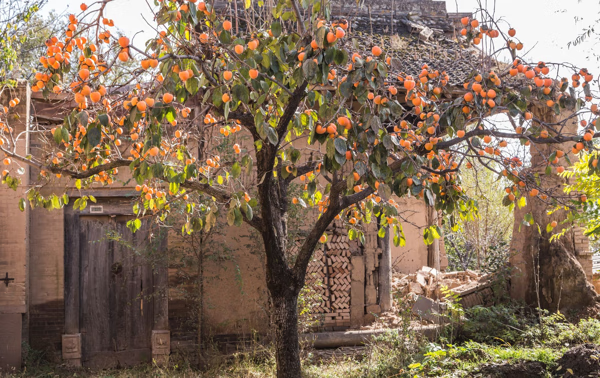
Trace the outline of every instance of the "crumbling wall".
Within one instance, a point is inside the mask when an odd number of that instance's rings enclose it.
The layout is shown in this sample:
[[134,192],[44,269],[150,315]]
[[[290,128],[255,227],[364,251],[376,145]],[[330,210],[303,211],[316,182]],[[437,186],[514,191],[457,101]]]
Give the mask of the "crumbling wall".
[[[539,197],[533,198],[529,197],[526,207],[520,208],[516,207],[510,262],[512,267],[511,278],[511,296],[529,304],[552,310],[578,309],[593,305],[598,300],[594,288],[588,279],[591,275],[589,271],[589,243],[582,235],[577,225],[560,223],[568,216],[564,210],[555,211],[549,214],[550,205]],[[572,142],[559,145],[538,145],[535,153],[532,153],[531,167],[527,173],[532,174],[538,173],[544,190],[559,197],[563,195],[564,179],[556,174],[544,175],[547,162],[541,155],[549,156],[554,150],[562,150],[566,155],[571,153]],[[564,120],[563,134],[577,134],[577,118],[569,118],[570,114],[565,111],[558,117],[548,106],[532,107],[534,117],[548,124],[556,124]],[[549,242],[553,233],[559,232],[566,227],[572,228],[558,241]],[[528,213],[532,215],[536,224],[528,227],[521,222]],[[550,232],[546,232],[546,225],[556,220],[560,224]],[[564,156],[559,163],[565,166],[569,164]],[[576,157],[571,155],[570,161],[575,161]],[[583,267],[580,261],[584,262]]]

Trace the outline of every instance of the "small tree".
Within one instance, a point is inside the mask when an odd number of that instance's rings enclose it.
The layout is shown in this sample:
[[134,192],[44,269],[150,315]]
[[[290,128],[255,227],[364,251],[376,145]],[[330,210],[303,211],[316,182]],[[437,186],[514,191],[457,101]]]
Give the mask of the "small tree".
[[[535,147],[570,142],[579,150],[591,147],[593,131],[587,128],[582,135],[561,133],[561,124],[533,117],[527,106],[536,103],[557,113],[566,107],[572,109],[582,101],[566,92],[570,83],[552,81],[545,63],[528,65],[524,59],[494,68],[487,59],[473,61],[473,71],[463,86],[449,90],[449,83],[455,72],[442,72],[426,65],[417,73],[389,72],[398,63],[378,46],[369,46],[369,51],[357,51],[349,41],[347,21],[327,22],[321,0],[281,0],[263,17],[229,20],[203,2],[156,2],[156,38],[148,41],[144,50],[133,45],[128,37],[113,35],[111,20],[104,16],[104,2],[78,16],[70,15],[66,35],[49,39],[47,54],[40,59],[45,68],[32,88],[47,95],[54,91],[77,104],[63,124],[50,130],[39,127],[42,152],[33,156],[18,155],[15,142],[21,137],[9,128],[11,117],[1,116],[6,126],[0,130],[0,150],[5,154],[3,182],[15,188],[20,182],[17,167],[26,163],[40,170],[41,185],[59,176],[71,179],[77,189],[112,184],[119,169],[126,168],[137,182],[141,195],[133,210],[140,217],[168,218],[174,202],[183,202],[187,211],[184,232],[214,227],[219,207],[224,207],[229,225],[247,224],[260,234],[266,255],[266,283],[271,297],[278,377],[300,377],[297,299],[304,284],[307,267],[317,243],[327,241],[326,229],[336,217],[348,226],[350,239],[364,240],[361,224],[377,219],[392,232],[396,245],[404,242],[397,214],[402,210],[392,196],[414,196],[450,216],[468,217],[474,212],[474,203],[462,190],[460,172],[475,160],[515,184],[504,199],[505,205],[524,202],[527,195],[545,196],[537,175],[522,173],[522,160],[505,148],[510,138]],[[515,56],[520,49],[512,29],[505,35],[485,12],[481,21],[463,18],[465,45],[504,39]],[[307,208],[298,254],[290,254],[288,215],[291,208]],[[104,81],[106,74],[132,60],[139,61],[140,66],[128,72],[130,85],[110,94]],[[60,208],[70,202],[67,196],[54,195],[43,197],[36,185],[26,195],[32,207]],[[531,148],[551,168],[559,162],[557,152]],[[513,124],[508,128],[483,119],[502,112]],[[290,198],[289,189],[294,180],[303,187],[301,196]],[[424,232],[428,243],[441,233],[436,224]],[[211,203],[199,206],[189,192],[201,193]],[[80,37],[89,30],[98,30],[94,39]],[[86,205],[86,196],[74,202],[76,209]],[[128,224],[134,232],[141,224],[136,219]],[[593,77],[587,73],[580,79],[589,84]],[[106,61],[111,50],[119,59]],[[384,236],[386,227],[380,227],[379,236]],[[295,20],[295,26],[280,20]]]
[[36,28],[32,28],[39,18],[37,14],[41,7],[45,4],[46,0],[30,0],[26,1],[14,0],[9,0],[0,3],[0,80],[6,84],[8,80],[20,78],[18,77],[10,77],[14,69],[22,66],[21,58],[26,55],[27,45],[41,34],[44,34],[43,30]]
[[[555,234],[555,238],[559,238],[565,234],[573,225],[581,226],[584,230],[584,235],[590,237],[594,242],[598,241],[600,234],[600,171],[598,167],[599,156],[597,151],[582,154],[579,161],[574,164],[569,170],[563,172],[561,176],[568,180],[564,188],[565,193],[577,196],[579,196],[580,201],[575,201],[572,207],[567,209],[570,210],[568,218],[563,221],[568,227],[563,228],[560,233]],[[560,206],[554,210],[561,210]],[[580,200],[585,197],[585,201]]]
[[514,220],[512,210],[502,204],[503,199],[506,194],[505,187],[513,185],[510,180],[500,179],[491,171],[477,164],[462,175],[462,186],[465,192],[477,202],[478,215],[473,219],[459,219],[453,229],[449,223],[444,224],[444,236],[446,251],[449,262],[449,269],[463,270],[470,269],[478,269],[484,271],[494,271],[508,263],[509,246]]

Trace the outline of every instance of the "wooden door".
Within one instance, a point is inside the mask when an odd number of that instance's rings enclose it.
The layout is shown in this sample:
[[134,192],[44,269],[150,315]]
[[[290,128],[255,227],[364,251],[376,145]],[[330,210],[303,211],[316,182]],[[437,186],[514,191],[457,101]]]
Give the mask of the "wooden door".
[[82,358],[84,366],[101,368],[127,366],[152,360],[151,337],[154,316],[153,295],[153,278],[152,269],[147,258],[147,248],[149,237],[149,227],[145,224],[134,234],[125,226],[130,217],[122,216],[94,216],[88,215],[79,217],[79,249],[81,265],[80,278],[80,327],[82,347]]

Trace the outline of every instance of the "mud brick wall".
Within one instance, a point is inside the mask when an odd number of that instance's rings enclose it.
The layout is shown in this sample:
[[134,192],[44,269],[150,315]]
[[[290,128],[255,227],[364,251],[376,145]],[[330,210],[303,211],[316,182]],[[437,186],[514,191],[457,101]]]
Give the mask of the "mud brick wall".
[[[9,188],[4,184],[0,184],[0,278],[5,278],[7,272],[9,277],[14,279],[7,285],[0,281],[0,313],[26,313],[26,290],[27,286],[26,277],[28,258],[28,232],[27,227],[28,211],[21,212],[18,207],[19,199],[25,195],[25,188],[19,187],[16,191]],[[5,104],[13,98],[21,99],[19,105],[9,111],[7,118],[7,124],[14,129],[16,134],[26,130],[29,113],[28,88],[24,84],[4,91],[0,99],[0,103]],[[27,165],[21,166],[14,163],[8,168],[10,176],[21,179],[23,184],[28,184],[28,169]],[[17,141],[16,149],[17,153],[25,155],[27,152],[26,139],[23,137]],[[6,157],[0,152],[0,161]],[[0,171],[5,170],[6,166],[2,165]],[[20,167],[23,171],[19,172]]]
[[[7,368],[20,368],[21,356],[21,340],[27,337],[27,317],[28,265],[29,261],[28,248],[28,210],[21,212],[18,207],[19,199],[24,197],[26,188],[20,187],[15,191],[0,183],[0,278],[12,278],[8,285],[0,281],[0,337],[0,369]],[[20,98],[20,103],[10,110],[6,118],[7,124],[18,133],[25,131],[28,127],[29,113],[29,88],[25,85],[21,84],[14,88],[5,88],[0,99],[1,104],[7,104],[11,99]],[[28,166],[19,167],[14,163],[8,168],[10,176],[20,178],[24,184],[28,184]],[[27,151],[27,140],[23,134],[15,146],[17,153],[25,155]],[[6,157],[0,152],[0,161]],[[0,171],[6,168],[3,164]],[[13,147],[7,144],[8,149]]]

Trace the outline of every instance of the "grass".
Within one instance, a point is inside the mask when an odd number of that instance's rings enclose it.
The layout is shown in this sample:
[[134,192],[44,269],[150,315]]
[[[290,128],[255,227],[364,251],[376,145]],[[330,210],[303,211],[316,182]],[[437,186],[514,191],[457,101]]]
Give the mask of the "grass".
[[[600,343],[600,321],[593,319],[582,320],[577,324],[568,323],[561,314],[542,314],[541,318],[535,313],[504,305],[486,309],[476,309],[465,311],[469,320],[461,324],[453,338],[441,338],[432,343],[407,330],[391,331],[376,338],[356,356],[350,354],[327,358],[320,357],[320,351],[303,350],[303,371],[306,378],[329,378],[438,377],[473,377],[484,364],[517,364],[524,361],[538,361],[551,371],[557,368],[557,361],[568,348],[585,342]],[[86,377],[93,378],[156,377],[202,377],[267,378],[275,376],[275,360],[272,348],[258,345],[248,351],[230,356],[210,359],[211,364],[200,369],[192,364],[188,357],[176,354],[172,356],[168,367],[163,368],[149,364],[127,369],[95,371],[69,368],[45,362],[40,354],[29,350],[25,371],[4,376],[12,378],[40,377]]]

